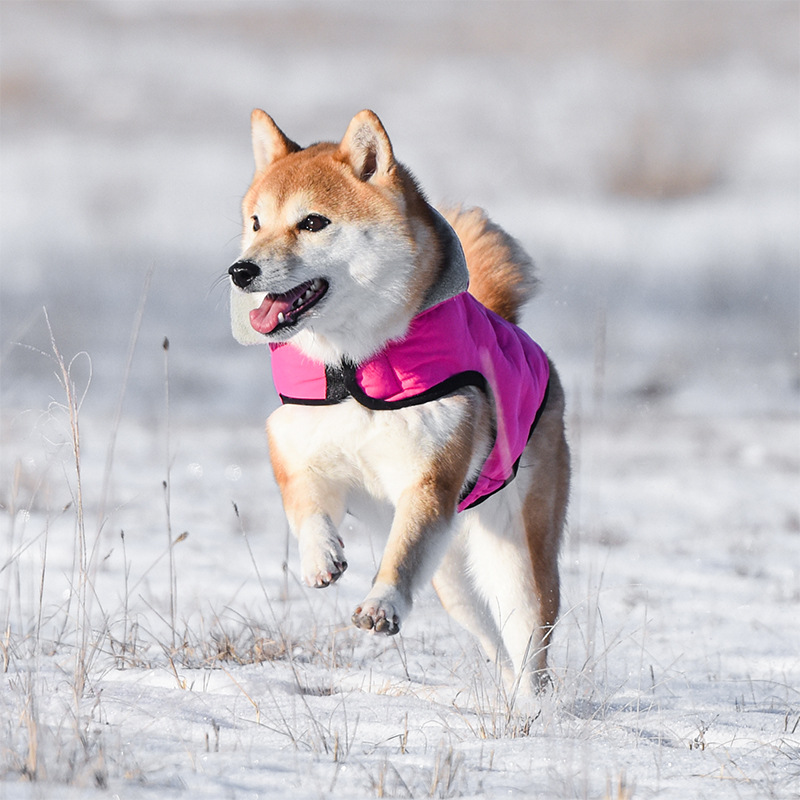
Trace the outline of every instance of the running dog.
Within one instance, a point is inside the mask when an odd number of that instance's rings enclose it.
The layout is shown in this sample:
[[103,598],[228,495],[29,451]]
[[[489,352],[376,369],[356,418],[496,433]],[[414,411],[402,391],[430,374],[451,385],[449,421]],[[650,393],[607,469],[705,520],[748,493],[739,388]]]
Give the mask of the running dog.
[[256,173],[243,201],[244,232],[240,259],[230,267],[232,331],[241,344],[269,344],[273,376],[282,404],[267,421],[270,457],[290,526],[298,540],[303,578],[309,586],[323,588],[340,579],[348,566],[339,527],[355,492],[392,506],[393,519],[374,584],[351,618],[357,628],[389,635],[397,633],[409,613],[415,592],[430,579],[447,611],[478,638],[487,655],[501,666],[510,691],[531,696],[546,678],[546,653],[559,608],[558,554],[569,494],[569,453],[564,430],[564,395],[555,368],[541,349],[515,324],[536,283],[531,262],[518,243],[477,209],[439,213],[428,202],[409,171],[395,159],[391,142],[379,118],[368,109],[355,115],[340,143],[318,143],[304,149],[288,138],[265,112],[255,109],[250,120]]

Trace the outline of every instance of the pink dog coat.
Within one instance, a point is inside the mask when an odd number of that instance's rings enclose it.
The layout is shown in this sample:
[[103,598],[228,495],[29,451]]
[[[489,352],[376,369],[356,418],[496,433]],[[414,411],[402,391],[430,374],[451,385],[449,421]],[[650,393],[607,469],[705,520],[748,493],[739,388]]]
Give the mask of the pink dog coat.
[[491,399],[494,412],[494,443],[477,479],[462,488],[458,512],[477,505],[513,480],[523,451],[545,405],[549,378],[549,362],[542,349],[519,328],[488,309],[467,292],[462,292],[423,311],[414,318],[405,337],[390,342],[380,351],[361,364],[332,367],[308,358],[289,343],[270,344],[273,378],[282,402],[312,405],[336,404],[350,397],[371,410],[391,410],[429,402],[468,386],[478,387]]

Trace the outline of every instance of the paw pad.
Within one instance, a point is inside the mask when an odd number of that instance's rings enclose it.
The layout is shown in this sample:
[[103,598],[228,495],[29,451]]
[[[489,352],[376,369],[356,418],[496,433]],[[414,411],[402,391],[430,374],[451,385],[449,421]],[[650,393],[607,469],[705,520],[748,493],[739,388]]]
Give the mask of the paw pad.
[[351,619],[354,625],[358,628],[388,635],[394,635],[398,633],[400,628],[399,619],[395,613],[391,619],[387,618],[385,611],[381,610],[370,613],[365,613],[360,605],[354,612]]

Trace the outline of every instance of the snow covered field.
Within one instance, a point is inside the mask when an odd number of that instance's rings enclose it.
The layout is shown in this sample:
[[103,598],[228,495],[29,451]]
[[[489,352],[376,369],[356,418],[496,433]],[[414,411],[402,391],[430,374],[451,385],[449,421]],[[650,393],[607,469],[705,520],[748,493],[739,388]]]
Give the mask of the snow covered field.
[[[265,480],[261,441],[234,425],[178,426],[173,430],[169,537],[161,478],[167,474],[162,439],[145,425],[122,424],[113,468],[115,505],[99,538],[92,499],[86,525],[91,556],[85,585],[73,561],[74,511],[57,512],[68,499],[57,464],[48,471],[31,504],[32,486],[19,488],[20,509],[8,523],[11,563],[3,573],[4,615],[11,627],[3,640],[3,797],[334,797],[482,797],[601,798],[621,780],[632,792],[619,797],[796,797],[800,780],[800,688],[796,424],[780,419],[615,418],[571,421],[578,470],[570,533],[563,555],[564,611],[553,650],[554,686],[532,724],[510,716],[490,666],[427,593],[398,638],[387,640],[355,632],[347,623],[374,570],[381,538],[356,529],[345,534],[351,568],[338,586],[319,593],[299,586],[294,548],[284,574],[285,530],[274,488]],[[83,433],[87,447],[83,486],[102,485],[104,432],[89,424]],[[85,595],[92,626],[85,631],[77,601]],[[88,678],[81,698],[73,694],[84,666]],[[38,783],[19,778],[35,768]]]
[[[800,253],[800,129],[797,2],[591,3],[568,2],[292,3],[6,2],[0,3],[0,401],[0,682],[0,798],[323,798],[327,797],[800,798]],[[558,362],[568,393],[574,484],[563,560],[563,611],[551,657],[555,682],[533,721],[511,714],[490,666],[427,592],[399,636],[387,641],[352,630],[347,621],[373,573],[383,539],[351,520],[346,535],[350,569],[339,585],[320,593],[302,588],[260,430],[275,401],[265,353],[230,341],[222,276],[237,252],[238,202],[251,173],[248,115],[260,104],[300,142],[339,137],[360,107],[374,108],[432,200],[482,204],[529,248],[539,264],[543,288],[524,324]],[[80,402],[78,476],[67,399],[59,381],[43,305]]]

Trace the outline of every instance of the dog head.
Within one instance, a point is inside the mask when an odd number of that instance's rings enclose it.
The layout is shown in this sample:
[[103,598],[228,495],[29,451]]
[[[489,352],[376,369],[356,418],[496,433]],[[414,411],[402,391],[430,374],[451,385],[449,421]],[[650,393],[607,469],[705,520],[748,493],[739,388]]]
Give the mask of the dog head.
[[254,110],[251,120],[256,173],[242,203],[244,227],[241,258],[230,267],[232,327],[234,335],[242,344],[291,341],[310,357],[333,364],[346,358],[358,363],[382,347],[388,340],[404,335],[434,277],[439,256],[432,213],[409,173],[395,160],[390,139],[375,113],[364,110],[353,119],[340,143],[318,143],[303,149],[288,138],[264,111]]

